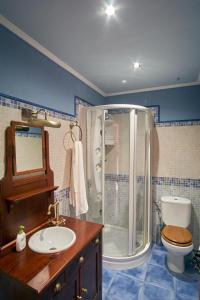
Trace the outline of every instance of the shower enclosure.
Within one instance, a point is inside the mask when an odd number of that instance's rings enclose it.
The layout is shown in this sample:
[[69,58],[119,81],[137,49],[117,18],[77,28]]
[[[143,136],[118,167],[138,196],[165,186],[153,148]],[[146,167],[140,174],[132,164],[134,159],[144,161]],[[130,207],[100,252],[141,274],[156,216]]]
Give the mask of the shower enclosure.
[[150,160],[150,135],[152,127],[152,115],[149,109],[141,106],[129,105],[105,105],[88,108],[87,113],[87,168],[88,198],[89,210],[86,219],[96,222],[104,224],[103,237],[103,259],[105,264],[113,268],[123,269],[133,267],[143,263],[148,256],[151,242],[151,193]]

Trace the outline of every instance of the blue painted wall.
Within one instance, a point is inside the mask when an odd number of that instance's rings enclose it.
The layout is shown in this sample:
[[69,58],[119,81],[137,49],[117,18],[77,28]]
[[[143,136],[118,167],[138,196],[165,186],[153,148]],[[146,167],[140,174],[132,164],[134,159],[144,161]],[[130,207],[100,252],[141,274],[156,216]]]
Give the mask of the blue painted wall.
[[95,105],[106,103],[120,103],[137,104],[147,106],[156,105],[160,105],[161,121],[176,120],[181,120],[200,119],[200,86],[195,86],[147,92],[138,93],[109,97],[105,98],[90,88],[78,79],[57,65],[2,26],[0,24],[0,92],[5,94],[23,99],[61,111],[66,112],[70,114],[74,114],[74,96],[77,96]]
[[8,95],[16,97],[49,107],[61,111],[66,112],[70,114],[74,114],[74,96],[78,96],[91,103],[96,105],[103,104],[104,98],[99,94],[72,75],[60,67],[12,33],[2,26],[0,24],[0,92]]
[[112,103],[113,104],[118,104],[122,103],[127,104],[135,104],[147,106],[156,105],[160,105],[160,121],[188,120],[195,119],[200,119],[200,85],[194,86],[178,88],[161,90],[148,92],[135,93],[131,94],[123,95],[108,97],[105,98],[105,103],[108,104]]

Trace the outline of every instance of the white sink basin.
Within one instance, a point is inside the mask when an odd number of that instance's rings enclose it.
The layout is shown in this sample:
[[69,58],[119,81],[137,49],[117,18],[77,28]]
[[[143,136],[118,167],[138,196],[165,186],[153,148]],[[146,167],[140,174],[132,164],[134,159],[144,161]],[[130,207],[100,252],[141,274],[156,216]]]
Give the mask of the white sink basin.
[[76,238],[76,234],[70,229],[65,227],[55,226],[56,227],[51,227],[43,229],[33,234],[29,240],[28,244],[31,250],[32,250],[39,253],[45,253],[47,254],[59,252],[67,249],[72,246],[75,242]]

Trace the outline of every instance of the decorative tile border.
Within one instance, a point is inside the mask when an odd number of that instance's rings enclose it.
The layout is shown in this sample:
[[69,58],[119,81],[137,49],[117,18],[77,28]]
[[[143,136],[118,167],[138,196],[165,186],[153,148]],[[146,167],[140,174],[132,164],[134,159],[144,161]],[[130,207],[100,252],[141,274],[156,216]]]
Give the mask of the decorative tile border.
[[[129,181],[129,175],[123,174],[105,174],[105,181],[111,181],[120,182],[124,182],[128,183]],[[144,181],[145,177],[143,176],[137,176],[136,180],[138,184],[139,183],[144,183]]]
[[62,189],[57,189],[59,190],[54,191],[54,201],[59,201],[60,204],[59,213],[65,216],[70,216],[69,199],[69,188],[60,188]]
[[129,180],[129,175],[123,174],[118,174],[120,175],[114,174],[105,174],[105,181],[125,182],[127,182],[128,184]]
[[78,112],[78,105],[87,106],[85,107],[92,106],[92,104],[77,96],[74,97],[74,115],[56,110],[42,105],[36,104],[32,102],[14,97],[0,93],[0,106],[12,108],[16,109],[20,109],[25,108],[33,110],[43,109],[46,111],[41,111],[42,116],[46,112],[48,116],[59,119],[68,121],[72,121],[76,120]]
[[183,120],[165,121],[160,121],[160,105],[156,105],[154,106],[147,106],[151,111],[152,112],[156,128],[157,127],[163,127],[180,126],[191,126],[200,125],[200,119]]
[[154,106],[147,106],[151,111],[153,115],[154,121],[156,127],[164,127],[181,126],[191,126],[200,125],[200,120],[198,119],[187,120],[183,120],[165,121],[160,121],[160,105],[156,105]]
[[35,133],[30,133],[20,132],[16,132],[15,135],[22,137],[26,137],[29,138],[27,137],[41,138],[41,134],[37,133],[39,134]]
[[75,115],[77,115],[77,106],[80,105],[87,107],[91,106],[95,106],[94,105],[83,99],[77,96],[74,97],[75,109]]
[[158,127],[165,127],[180,126],[193,126],[200,125],[200,120],[184,120],[182,121],[165,121],[159,122],[155,124],[157,128]]
[[[161,177],[157,177],[153,176],[152,179],[152,185],[161,185],[166,186],[164,185],[174,186],[187,187],[200,188],[200,179],[181,178]],[[109,181],[126,182],[128,183],[129,181],[129,175],[123,174],[115,175],[117,174],[105,174],[105,181]],[[144,183],[145,176],[137,176],[137,183]]]
[[[74,96],[74,114],[70,114],[41,105],[26,100],[0,93],[0,106],[10,107],[11,108],[18,109],[27,108],[33,110],[44,109],[48,116],[59,119],[69,121],[75,121],[78,115],[78,105],[81,105],[87,107],[92,106],[94,105],[81,98],[77,96]],[[160,121],[160,106],[158,105],[154,105],[150,106],[145,106],[150,109],[153,115],[154,120],[156,128],[157,127],[161,127],[180,126],[191,126],[200,125],[200,120],[198,119],[188,120],[166,121]],[[113,110],[113,113],[127,113],[130,111],[122,108],[115,112],[117,110]],[[40,114],[44,114],[43,110]]]
[[70,188],[61,188],[63,189],[59,189],[55,191],[54,192],[55,201],[61,201],[63,198],[68,199],[69,199],[69,196]]
[[176,186],[187,187],[200,188],[200,179],[181,178],[161,177],[154,177],[153,175],[152,180],[152,185],[165,185]]
[[160,120],[160,107],[159,105],[156,105],[152,106],[148,106],[146,107],[150,109],[153,116],[154,122],[156,125]]

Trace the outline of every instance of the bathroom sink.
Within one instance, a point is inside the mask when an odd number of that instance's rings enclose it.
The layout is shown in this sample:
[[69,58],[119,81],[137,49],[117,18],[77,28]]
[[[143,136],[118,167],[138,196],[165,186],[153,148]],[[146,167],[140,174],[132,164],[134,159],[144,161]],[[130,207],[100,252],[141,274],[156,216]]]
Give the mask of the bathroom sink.
[[31,250],[38,253],[43,253],[47,254],[59,252],[67,249],[72,246],[75,242],[76,238],[76,234],[71,229],[64,227],[56,226],[54,227],[49,227],[41,230],[32,235],[30,239],[29,240],[28,244]]

